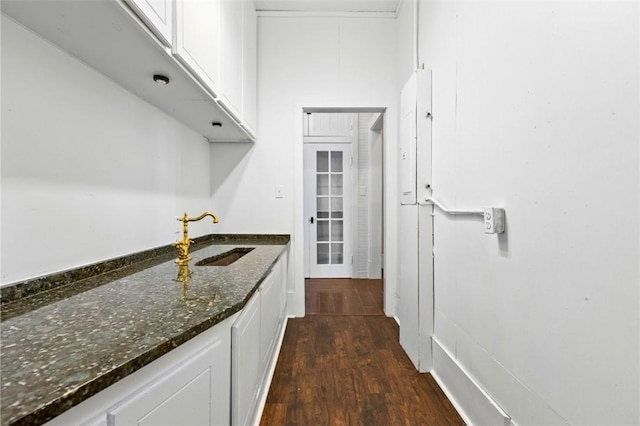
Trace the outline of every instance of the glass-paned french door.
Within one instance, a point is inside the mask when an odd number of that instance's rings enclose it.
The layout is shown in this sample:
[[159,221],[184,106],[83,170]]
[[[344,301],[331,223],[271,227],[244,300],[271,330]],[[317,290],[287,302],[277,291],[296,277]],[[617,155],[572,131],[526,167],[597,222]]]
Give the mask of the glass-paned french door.
[[352,273],[351,196],[352,191],[351,168],[351,144],[310,143],[305,145],[305,211],[307,211],[309,271],[311,277],[351,277]]

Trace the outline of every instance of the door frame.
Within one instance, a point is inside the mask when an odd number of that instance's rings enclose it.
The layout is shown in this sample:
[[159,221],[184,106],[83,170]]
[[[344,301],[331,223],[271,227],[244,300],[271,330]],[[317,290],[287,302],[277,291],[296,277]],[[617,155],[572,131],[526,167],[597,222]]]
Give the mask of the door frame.
[[[305,317],[305,272],[304,267],[305,223],[303,174],[304,170],[303,141],[304,135],[303,114],[307,112],[338,112],[355,113],[364,112],[388,114],[393,115],[395,109],[384,106],[337,106],[330,104],[322,107],[320,102],[305,103],[295,102],[292,110],[294,127],[294,140],[293,157],[294,173],[293,192],[294,204],[293,208],[294,230],[292,238],[292,287],[288,291],[288,315],[292,317]],[[393,120],[386,121],[383,130],[383,149],[384,173],[383,177],[384,217],[383,229],[384,233],[384,253],[395,252],[396,246],[389,223],[393,223],[397,218],[397,210],[393,196],[387,197],[389,189],[396,186],[395,169],[392,164],[398,156],[390,150],[395,140],[394,134],[397,130]],[[395,291],[396,283],[393,277],[396,271],[396,259],[385,256],[383,260],[383,269],[388,272],[383,278],[384,298],[384,310],[386,315],[390,317],[395,316]],[[308,104],[317,104],[309,107]]]

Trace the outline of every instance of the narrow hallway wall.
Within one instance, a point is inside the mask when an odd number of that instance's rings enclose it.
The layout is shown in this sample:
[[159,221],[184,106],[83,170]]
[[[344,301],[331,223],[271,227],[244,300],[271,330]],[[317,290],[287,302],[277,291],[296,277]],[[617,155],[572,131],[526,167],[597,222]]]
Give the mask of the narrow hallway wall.
[[438,344],[519,424],[639,424],[639,222],[639,15],[637,2],[474,2],[420,1],[420,62],[433,71],[433,120],[434,195],[453,208],[506,207],[507,232],[503,235],[484,235],[481,222],[464,218],[452,219],[435,212],[435,337]]

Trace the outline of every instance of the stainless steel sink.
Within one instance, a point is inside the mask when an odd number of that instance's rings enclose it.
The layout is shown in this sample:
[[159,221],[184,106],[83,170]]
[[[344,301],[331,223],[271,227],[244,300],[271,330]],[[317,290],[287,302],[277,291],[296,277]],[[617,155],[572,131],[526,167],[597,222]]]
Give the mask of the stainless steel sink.
[[248,253],[255,249],[252,247],[238,247],[226,252],[210,257],[204,259],[196,263],[195,262],[195,266],[227,266],[233,263]]

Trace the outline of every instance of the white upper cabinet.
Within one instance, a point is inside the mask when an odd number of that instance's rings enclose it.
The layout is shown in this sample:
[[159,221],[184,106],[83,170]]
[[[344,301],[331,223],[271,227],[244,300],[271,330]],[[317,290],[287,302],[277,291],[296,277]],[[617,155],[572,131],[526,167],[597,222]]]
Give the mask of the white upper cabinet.
[[242,126],[250,135],[255,137],[257,126],[257,17],[254,5],[251,0],[242,1],[244,8],[244,32],[242,52],[243,52],[243,79]]
[[180,62],[192,72],[211,92],[215,97],[218,93],[220,74],[219,50],[220,42],[220,0],[175,0],[176,26],[173,41],[172,52]]
[[231,0],[221,0],[220,27],[220,46],[221,80],[219,101],[226,110],[240,122],[242,113],[243,67],[243,10],[245,1]]
[[125,0],[128,4],[163,43],[168,47],[171,46],[173,34],[173,0]]
[[[156,0],[46,1],[2,0],[0,4],[2,12],[105,75],[126,89],[177,119],[212,142],[255,141],[256,16],[252,0]],[[165,75],[171,82],[167,85],[160,85],[153,81],[155,74]]]

